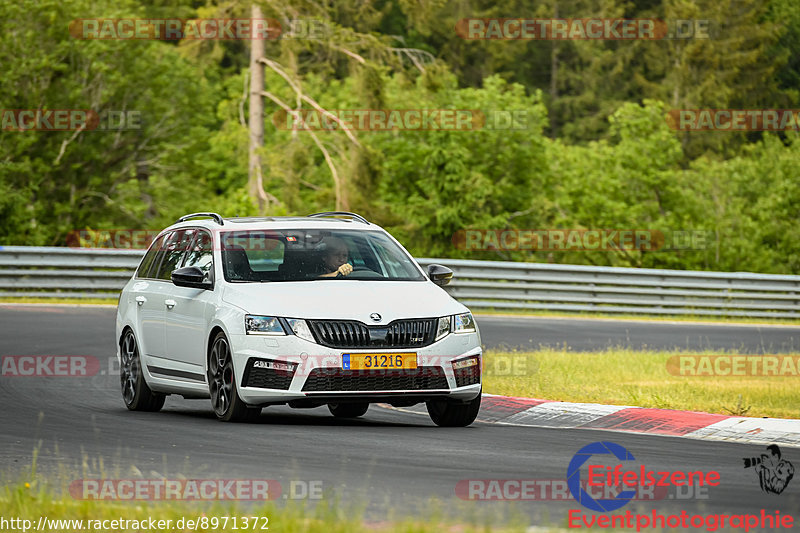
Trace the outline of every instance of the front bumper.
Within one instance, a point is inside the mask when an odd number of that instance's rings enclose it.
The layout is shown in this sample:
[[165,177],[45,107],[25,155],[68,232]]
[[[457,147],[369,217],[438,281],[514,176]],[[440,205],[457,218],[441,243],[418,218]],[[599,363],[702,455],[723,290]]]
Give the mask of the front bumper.
[[[280,403],[315,404],[354,401],[385,402],[424,401],[428,399],[445,397],[457,400],[471,400],[481,392],[481,378],[482,354],[477,333],[452,334],[426,347],[414,349],[341,349],[324,347],[292,336],[232,335],[230,340],[233,352],[235,373],[239,394],[243,401],[252,405],[264,405]],[[417,370],[352,370],[342,369],[343,353],[409,353],[417,353]],[[454,369],[451,362],[477,356],[478,364],[467,369]]]

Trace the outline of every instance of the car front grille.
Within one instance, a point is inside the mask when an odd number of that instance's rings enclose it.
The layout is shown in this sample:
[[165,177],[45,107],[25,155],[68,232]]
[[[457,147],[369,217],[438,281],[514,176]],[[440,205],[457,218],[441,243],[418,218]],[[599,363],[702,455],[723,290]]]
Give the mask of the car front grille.
[[263,361],[251,357],[246,364],[245,371],[242,382],[245,387],[272,389],[288,390],[294,375],[294,370],[284,370],[280,369],[256,367],[254,365],[256,361]]
[[397,320],[386,326],[369,326],[357,321],[319,320],[307,320],[317,342],[322,345],[335,348],[365,348],[369,347],[386,348],[414,348],[423,347],[433,343],[436,332],[437,318],[427,318],[425,319],[411,319]]
[[405,369],[369,370],[346,370],[335,368],[319,368],[311,371],[303,387],[303,392],[334,392],[343,391],[347,392],[413,390],[434,390],[449,389],[448,382],[441,366],[422,366],[412,370]]

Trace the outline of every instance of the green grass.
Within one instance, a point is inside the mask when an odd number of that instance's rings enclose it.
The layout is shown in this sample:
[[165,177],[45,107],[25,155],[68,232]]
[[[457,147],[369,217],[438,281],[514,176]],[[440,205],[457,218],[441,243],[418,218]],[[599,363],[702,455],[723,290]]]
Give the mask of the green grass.
[[[505,533],[524,533],[531,520],[514,504],[497,505],[490,508],[476,506],[475,502],[452,499],[446,503],[436,497],[411,501],[401,507],[386,501],[385,511],[366,510],[367,506],[359,497],[350,496],[350,488],[326,484],[319,499],[285,499],[276,493],[270,501],[89,500],[75,493],[77,480],[160,479],[215,479],[210,475],[194,476],[180,473],[186,467],[195,472],[205,470],[205,465],[187,464],[177,469],[164,461],[160,466],[164,476],[154,471],[140,471],[127,456],[92,458],[85,454],[77,461],[61,455],[57,447],[42,452],[43,441],[39,441],[32,451],[29,464],[0,470],[0,518],[27,518],[35,527],[40,517],[58,520],[83,520],[83,531],[137,531],[135,524],[125,523],[116,528],[89,529],[86,520],[95,520],[166,521],[155,529],[140,528],[151,533],[186,532],[248,531],[252,532],[271,531],[294,533],[356,533],[372,531],[410,533],[474,533],[494,531]],[[75,524],[51,524],[44,532],[76,532]],[[260,517],[256,527],[243,528],[242,517]],[[209,521],[195,527],[187,526],[185,520],[203,518]],[[539,531],[567,531],[556,526]],[[287,494],[287,483],[282,481],[282,496]],[[551,523],[549,512],[540,521]],[[233,522],[233,517],[237,517],[237,528]],[[261,474],[253,477],[271,477]],[[184,527],[178,527],[182,518]],[[15,532],[23,529],[11,527]]]
[[736,317],[719,317],[699,315],[646,315],[611,313],[593,312],[575,312],[523,310],[476,309],[472,312],[477,315],[533,317],[554,318],[564,318],[622,320],[649,321],[702,322],[730,324],[771,324],[800,326],[800,316],[796,319],[784,318],[758,318]]
[[51,304],[62,305],[66,304],[73,305],[117,305],[117,298],[44,298],[22,297],[4,297],[0,299],[0,303],[44,304]]
[[[59,491],[35,476],[31,481],[9,483],[0,489],[0,517],[28,519],[34,528],[40,517],[58,520],[83,520],[83,530],[87,532],[86,520],[124,520],[129,521],[164,520],[163,527],[149,531],[155,533],[197,531],[244,531],[242,517],[266,517],[268,522],[260,518],[256,530],[250,525],[246,531],[275,531],[284,533],[356,533],[372,531],[408,533],[435,533],[446,532],[463,533],[496,531],[511,533],[524,533],[527,527],[520,515],[510,520],[496,521],[485,513],[481,518],[473,517],[469,523],[453,522],[434,507],[423,515],[388,511],[386,520],[363,520],[361,511],[340,504],[334,497],[311,504],[292,502],[282,505],[271,502],[249,504],[234,502],[162,502],[142,501],[134,502],[76,500],[65,490]],[[207,518],[207,527],[190,528],[186,524],[187,519],[196,519]],[[136,531],[135,525],[128,522],[104,531]],[[75,532],[74,524],[47,528],[53,532]],[[538,529],[540,531],[566,531],[560,527]],[[237,517],[238,530],[233,527],[233,517]],[[269,530],[262,530],[261,525],[268,525]],[[182,518],[184,527],[177,527]],[[224,517],[229,517],[225,527]]]
[[[667,369],[667,360],[678,352],[619,349],[585,353],[553,349],[543,349],[535,352],[486,352],[483,386],[486,393],[561,401],[595,403],[698,411],[755,417],[800,418],[800,376],[765,376],[689,377],[670,374]],[[705,351],[691,354],[718,355],[723,352]]]
[[[686,315],[681,316],[663,315],[644,315],[591,312],[571,312],[552,311],[479,309],[474,311],[476,315],[508,316],[556,318],[565,318],[652,321],[702,322],[732,324],[772,324],[800,326],[800,319],[774,318],[715,317]],[[87,305],[117,305],[117,298],[45,298],[23,297],[0,297],[0,303],[17,303]]]
[[[335,509],[320,504],[311,512],[300,506],[286,506],[280,510],[274,503],[259,504],[249,508],[232,503],[214,502],[193,503],[185,502],[145,502],[126,503],[120,502],[76,500],[67,494],[59,496],[39,482],[8,485],[0,496],[0,517],[19,517],[33,520],[35,525],[40,515],[51,519],[112,520],[116,519],[135,520],[171,520],[171,527],[155,531],[183,531],[177,528],[179,519],[196,519],[204,516],[210,519],[214,517],[239,517],[238,524],[242,528],[241,517],[249,516],[267,517],[270,531],[317,532],[347,532],[364,530],[359,521]],[[77,528],[57,527],[49,531],[73,531]],[[211,527],[203,528],[198,527],[197,531],[215,531]],[[262,520],[255,531],[261,531]],[[123,531],[122,527],[110,531]]]

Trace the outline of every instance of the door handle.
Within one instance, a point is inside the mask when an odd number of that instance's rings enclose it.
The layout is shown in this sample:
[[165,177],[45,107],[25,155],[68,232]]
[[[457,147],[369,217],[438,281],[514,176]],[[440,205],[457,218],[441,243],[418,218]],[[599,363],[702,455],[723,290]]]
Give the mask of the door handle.
[[167,299],[166,301],[165,299],[165,305],[166,305],[168,309],[172,309],[176,304],[176,301],[171,299]]
[[135,300],[139,306],[141,306],[148,300],[143,296],[137,296],[135,299]]

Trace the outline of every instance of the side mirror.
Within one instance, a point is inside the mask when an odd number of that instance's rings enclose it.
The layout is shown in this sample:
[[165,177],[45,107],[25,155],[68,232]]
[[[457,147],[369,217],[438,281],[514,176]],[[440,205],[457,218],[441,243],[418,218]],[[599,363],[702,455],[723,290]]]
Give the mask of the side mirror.
[[437,264],[430,264],[427,269],[429,277],[433,283],[439,286],[444,286],[450,283],[453,276],[453,271],[447,267]]
[[173,271],[171,275],[171,279],[174,285],[181,287],[195,288],[207,290],[212,288],[213,284],[205,278],[206,276],[201,269],[195,266],[188,266]]

